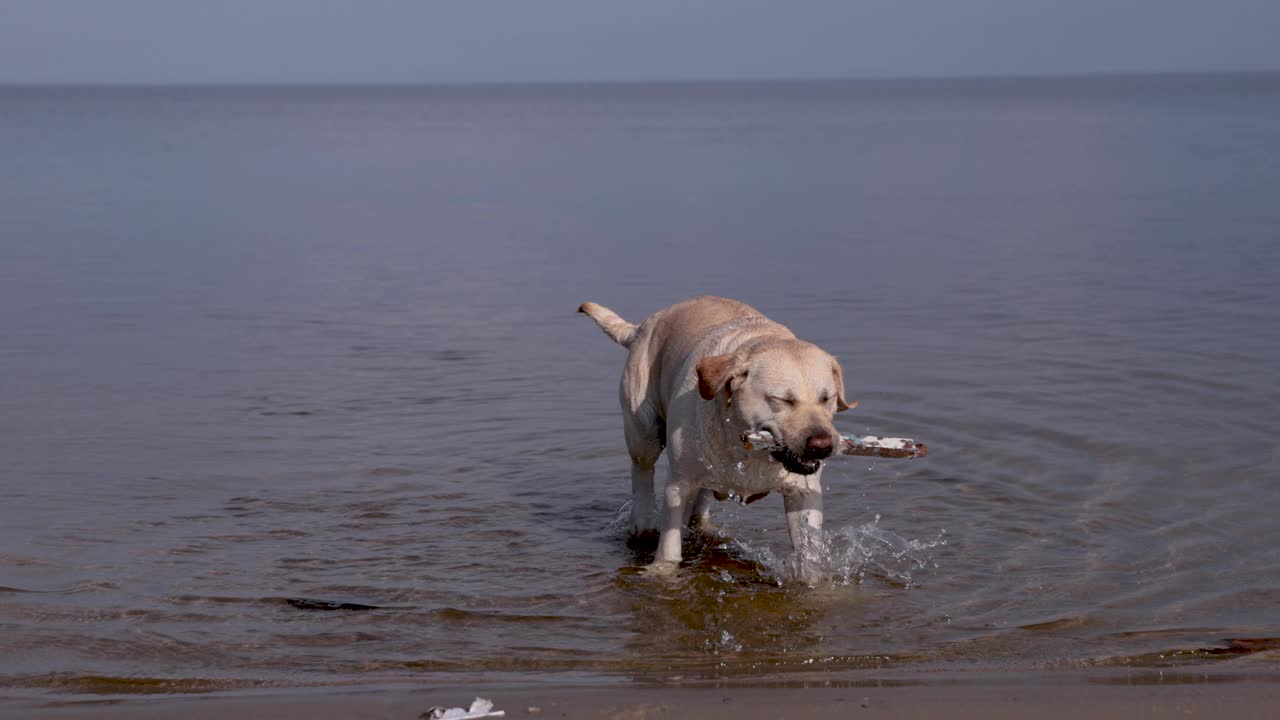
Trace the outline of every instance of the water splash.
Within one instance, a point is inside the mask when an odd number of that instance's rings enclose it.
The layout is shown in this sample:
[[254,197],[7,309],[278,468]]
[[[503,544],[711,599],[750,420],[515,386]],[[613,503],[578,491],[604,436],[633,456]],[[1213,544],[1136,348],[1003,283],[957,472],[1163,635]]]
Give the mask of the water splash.
[[933,550],[947,544],[946,531],[941,529],[932,540],[908,539],[879,526],[880,516],[876,515],[872,522],[854,526],[809,532],[798,551],[781,556],[768,547],[750,545],[739,540],[734,541],[737,550],[760,567],[761,574],[777,583],[800,582],[811,585],[831,584],[836,585],[859,584],[869,577],[880,578],[909,587],[915,582],[918,571],[937,566]]
[[633,498],[628,497],[622,505],[615,512],[614,516],[607,526],[608,530],[615,534],[620,534],[629,533],[631,529],[631,508],[633,504]]
[[722,654],[737,653],[742,651],[744,646],[728,629],[721,629],[718,637],[709,637],[703,640],[703,646],[704,650],[708,651],[713,655],[718,656]]
[[[876,514],[871,522],[809,532],[798,551],[777,552],[771,547],[742,539],[729,532],[730,537],[722,547],[734,555],[755,564],[761,577],[780,585],[797,582],[812,585],[858,585],[870,577],[909,588],[916,583],[920,571],[936,567],[936,550],[948,544],[946,529],[940,529],[932,539],[908,539],[880,525],[882,515]],[[617,511],[608,526],[610,531],[620,536],[631,532],[630,510],[632,501],[629,497]],[[732,575],[722,569],[719,577],[723,582],[734,583]]]

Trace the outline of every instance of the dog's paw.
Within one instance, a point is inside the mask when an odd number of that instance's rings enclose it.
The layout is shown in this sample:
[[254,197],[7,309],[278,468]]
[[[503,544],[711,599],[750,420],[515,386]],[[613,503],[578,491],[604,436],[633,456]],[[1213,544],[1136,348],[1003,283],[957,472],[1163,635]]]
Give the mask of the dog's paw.
[[693,521],[690,523],[690,527],[707,537],[714,539],[723,539],[725,535],[719,526],[709,519],[703,519],[695,517]]
[[652,534],[656,535],[659,531],[659,518],[655,512],[641,513],[632,512],[630,531],[633,536],[647,536]]
[[647,552],[651,558],[658,544],[659,538],[659,533],[655,530],[649,530],[639,531],[633,530],[626,539],[627,546],[633,550],[643,552]]
[[675,561],[655,561],[643,569],[643,574],[650,577],[660,578],[664,579],[673,578],[678,574],[679,567],[679,563]]
[[630,536],[636,538],[642,538],[657,537],[659,534],[659,530],[656,525],[645,525],[633,524],[630,529]]

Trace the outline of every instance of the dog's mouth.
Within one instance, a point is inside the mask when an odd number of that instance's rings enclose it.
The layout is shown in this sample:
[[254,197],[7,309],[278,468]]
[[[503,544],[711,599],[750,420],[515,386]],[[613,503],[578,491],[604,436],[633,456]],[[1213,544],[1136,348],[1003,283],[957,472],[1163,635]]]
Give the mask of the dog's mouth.
[[822,461],[818,459],[810,460],[805,460],[798,456],[789,449],[773,450],[770,454],[773,459],[781,463],[785,469],[792,473],[803,475],[809,475],[817,472],[821,467]]

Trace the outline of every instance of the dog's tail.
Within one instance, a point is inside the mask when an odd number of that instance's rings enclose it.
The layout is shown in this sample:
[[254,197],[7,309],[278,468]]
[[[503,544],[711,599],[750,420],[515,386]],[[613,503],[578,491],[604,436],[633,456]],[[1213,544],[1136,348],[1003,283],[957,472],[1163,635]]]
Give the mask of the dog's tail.
[[630,347],[636,335],[637,326],[626,321],[614,312],[602,306],[592,302],[585,302],[578,308],[578,312],[586,314],[594,320],[604,333],[616,342],[624,347]]

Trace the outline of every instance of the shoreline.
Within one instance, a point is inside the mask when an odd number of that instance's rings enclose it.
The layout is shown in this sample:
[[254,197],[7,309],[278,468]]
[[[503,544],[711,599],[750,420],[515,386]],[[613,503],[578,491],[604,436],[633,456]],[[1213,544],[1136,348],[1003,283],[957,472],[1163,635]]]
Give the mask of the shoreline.
[[905,718],[945,717],[960,720],[1103,718],[1184,717],[1210,713],[1235,719],[1274,717],[1280,704],[1280,675],[1271,668],[1257,668],[1258,673],[1167,673],[1147,671],[1131,674],[1034,674],[986,675],[980,678],[876,679],[754,686],[748,684],[692,685],[509,683],[460,682],[452,685],[306,688],[176,695],[58,695],[45,692],[23,697],[0,693],[0,717],[114,720],[180,717],[190,720],[255,717],[306,720],[361,718],[415,720],[431,706],[466,707],[476,697],[488,698],[507,718],[562,719],[724,718],[729,719],[868,717]]

